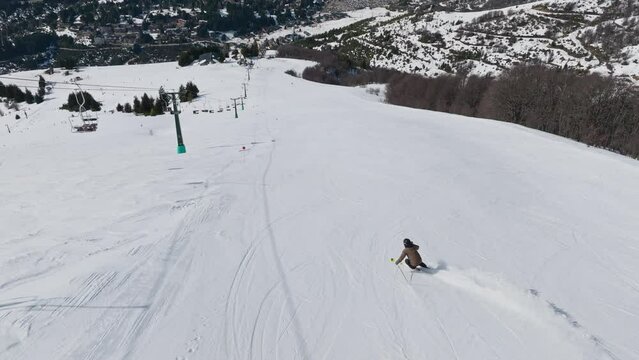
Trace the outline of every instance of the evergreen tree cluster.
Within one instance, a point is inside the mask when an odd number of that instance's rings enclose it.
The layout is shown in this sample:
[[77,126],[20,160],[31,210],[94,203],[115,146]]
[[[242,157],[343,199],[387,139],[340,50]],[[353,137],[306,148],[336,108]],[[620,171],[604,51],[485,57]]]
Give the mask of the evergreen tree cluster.
[[257,41],[253,41],[253,42],[250,46],[244,47],[241,50],[243,56],[247,58],[250,58],[259,56],[259,47],[257,43]]
[[[141,97],[135,96],[131,105],[128,101],[125,105],[118,103],[115,111],[127,113],[135,113],[136,115],[155,116],[164,114],[171,103],[170,97],[166,94],[162,97],[154,98],[145,93]],[[181,102],[185,102],[190,101],[198,97],[199,91],[198,87],[194,83],[189,81],[186,85],[181,85],[179,88],[179,98]]]
[[69,70],[74,69],[78,64],[78,59],[73,57],[61,57],[57,59],[56,60],[56,65],[59,67]]
[[183,52],[179,55],[178,60],[178,65],[183,67],[190,65],[194,61],[199,58],[200,55],[207,53],[212,53],[214,58],[220,62],[224,62],[226,58],[226,51],[223,47],[213,46],[207,47],[195,47],[189,50]]
[[[21,90],[18,86],[11,84],[6,85],[0,82],[0,97],[6,98],[13,101],[17,103],[21,103],[26,101],[26,96],[25,92]],[[27,93],[30,90],[25,89]]]
[[50,33],[35,32],[26,35],[14,37],[11,42],[7,41],[0,44],[0,60],[7,60],[19,56],[37,54],[46,51],[48,47],[57,43],[58,39],[57,35]]
[[25,102],[29,104],[38,103],[38,104],[44,101],[44,96],[45,92],[44,88],[46,84],[41,76],[40,78],[40,84],[38,91],[35,95],[28,89],[22,90],[16,85],[10,84],[6,85],[0,82],[0,97],[12,100],[16,103],[20,103]]
[[192,82],[189,81],[186,85],[187,86],[182,85],[180,86],[179,91],[179,96],[180,102],[188,102],[198,97],[199,91],[198,87]]
[[119,103],[116,107],[116,111],[120,112],[129,113],[134,113],[137,115],[153,116],[165,114],[165,107],[169,105],[166,101],[159,97],[157,99],[150,96],[147,94],[145,92],[141,98],[135,96],[133,102],[133,106],[128,102],[123,105]]
[[99,111],[101,110],[101,104],[93,98],[93,96],[89,93],[84,91],[80,94],[72,93],[68,95],[67,103],[63,104],[61,108],[67,110],[76,112],[80,112],[80,105],[78,101],[82,102],[82,96],[85,100],[85,104],[83,106],[84,110]]

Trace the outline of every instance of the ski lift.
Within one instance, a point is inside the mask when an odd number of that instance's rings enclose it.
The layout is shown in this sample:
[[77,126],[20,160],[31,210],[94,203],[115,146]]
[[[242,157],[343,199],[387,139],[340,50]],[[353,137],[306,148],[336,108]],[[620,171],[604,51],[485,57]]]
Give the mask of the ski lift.
[[[162,101],[164,105],[164,111],[174,115],[174,108],[171,106],[172,102],[171,98],[168,95],[164,89],[164,87],[160,87],[159,93],[159,97]],[[177,104],[178,110],[178,114],[182,113],[181,112],[181,107],[179,101]]]
[[78,92],[73,92],[74,95],[79,108],[79,114],[82,124],[80,125],[74,125],[72,120],[70,119],[74,117],[73,114],[69,120],[71,124],[73,132],[93,132],[97,130],[97,126],[98,118],[96,115],[89,112],[84,108],[86,101],[84,94],[79,84],[75,83],[75,84],[79,89],[80,96],[78,96]]

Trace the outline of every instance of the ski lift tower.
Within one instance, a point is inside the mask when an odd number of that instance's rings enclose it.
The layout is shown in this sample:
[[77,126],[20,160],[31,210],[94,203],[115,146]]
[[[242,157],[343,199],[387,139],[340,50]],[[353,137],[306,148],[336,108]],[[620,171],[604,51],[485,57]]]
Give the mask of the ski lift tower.
[[186,153],[186,148],[183,142],[183,140],[179,118],[179,113],[177,103],[176,96],[179,92],[166,92],[162,86],[159,91],[160,98],[164,101],[170,94],[173,105],[173,113],[175,118],[175,122],[177,141],[177,153],[180,154]]

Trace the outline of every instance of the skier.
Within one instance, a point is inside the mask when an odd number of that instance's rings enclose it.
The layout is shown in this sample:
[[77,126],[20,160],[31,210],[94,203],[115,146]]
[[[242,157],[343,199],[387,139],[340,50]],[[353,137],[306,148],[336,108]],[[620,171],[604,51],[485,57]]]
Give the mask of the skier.
[[405,247],[400,256],[395,262],[396,265],[399,265],[402,260],[406,258],[405,262],[411,269],[415,269],[419,266],[428,269],[430,268],[427,265],[423,263],[422,259],[418,251],[419,250],[419,246],[413,243],[410,239],[406,238],[403,242]]

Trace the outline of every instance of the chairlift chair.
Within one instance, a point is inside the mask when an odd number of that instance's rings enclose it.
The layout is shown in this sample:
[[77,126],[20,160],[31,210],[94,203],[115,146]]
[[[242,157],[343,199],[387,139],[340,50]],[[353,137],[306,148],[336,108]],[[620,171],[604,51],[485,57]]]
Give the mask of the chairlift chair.
[[[164,89],[164,87],[160,87],[159,94],[159,98],[163,101],[164,107],[164,112],[168,112],[172,115],[176,114],[175,113],[173,106],[171,106],[172,102],[171,100]],[[179,102],[177,104],[178,112],[177,110],[178,114],[181,114],[181,106]]]
[[97,125],[98,119],[97,115],[86,110],[84,106],[86,102],[83,92],[78,83],[75,84],[79,89],[80,97],[78,97],[78,93],[74,91],[74,95],[79,108],[79,114],[82,124],[80,125],[75,125],[71,119],[74,118],[73,114],[69,120],[71,124],[73,132],[93,132],[97,130]]

